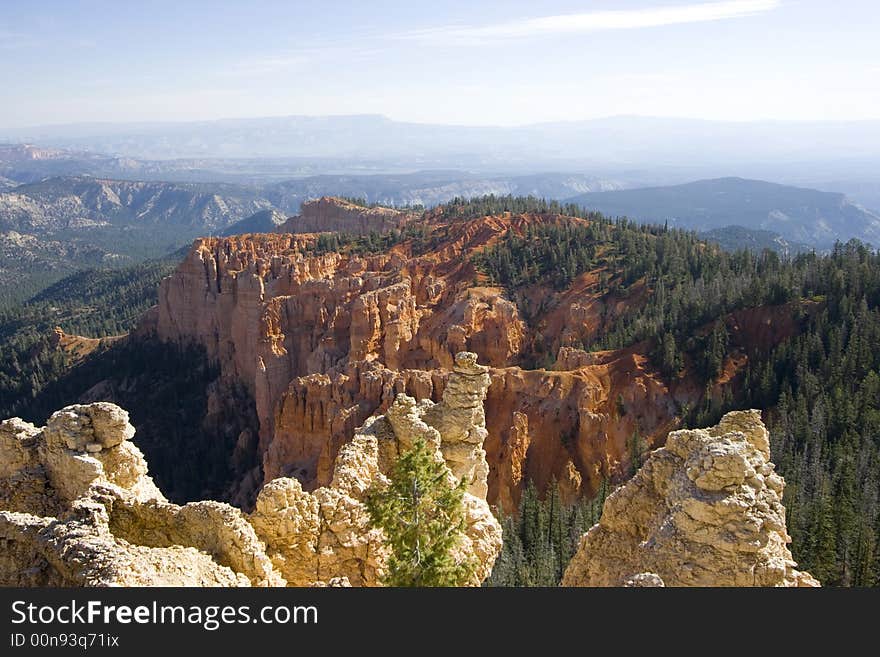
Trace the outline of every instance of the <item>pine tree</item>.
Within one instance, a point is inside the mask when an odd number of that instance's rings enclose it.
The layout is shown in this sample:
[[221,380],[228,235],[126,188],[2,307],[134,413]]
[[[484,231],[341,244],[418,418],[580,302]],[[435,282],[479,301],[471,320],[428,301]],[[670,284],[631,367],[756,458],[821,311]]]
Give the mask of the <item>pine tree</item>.
[[821,494],[815,505],[812,536],[813,558],[811,572],[825,584],[838,584],[839,571],[837,567],[837,548],[834,515],[830,482],[824,481],[821,488]]
[[398,459],[390,475],[388,488],[371,490],[367,498],[366,505],[372,524],[383,530],[391,553],[387,563],[387,571],[383,583],[389,586],[461,586],[472,578],[476,566],[476,562],[456,560],[453,552],[461,540],[465,526],[463,500],[465,481],[453,486],[448,479],[448,468],[435,458],[435,454],[424,439],[418,438],[410,450]]
[[630,463],[630,476],[633,476],[643,464],[645,455],[647,451],[647,445],[637,428],[631,435],[627,442],[627,447]]
[[678,372],[680,368],[680,363],[678,358],[674,335],[670,332],[664,332],[661,344],[661,368],[664,374],[668,377],[674,377]]

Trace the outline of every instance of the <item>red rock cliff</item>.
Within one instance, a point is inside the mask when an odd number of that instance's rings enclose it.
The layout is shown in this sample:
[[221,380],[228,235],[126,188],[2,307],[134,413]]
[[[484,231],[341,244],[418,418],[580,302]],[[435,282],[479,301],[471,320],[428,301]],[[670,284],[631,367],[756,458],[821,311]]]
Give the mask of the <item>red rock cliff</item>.
[[[553,308],[540,324],[551,353],[559,352],[555,371],[522,369],[539,330],[529,326],[505,288],[482,286],[470,257],[509,230],[520,232],[534,222],[583,221],[560,216],[505,215],[431,225],[428,239],[400,242],[380,254],[357,255],[351,252],[317,254],[314,234],[265,234],[199,239],[173,275],[162,283],[158,309],[151,319],[160,338],[171,341],[201,343],[220,367],[223,379],[245,383],[256,400],[262,471],[251,478],[251,486],[291,473],[311,487],[326,484],[337,450],[369,416],[388,407],[397,392],[439,400],[455,353],[473,350],[490,366],[491,381],[486,406],[489,501],[512,509],[529,478],[542,486],[555,477],[568,497],[594,488],[599,479],[622,465],[630,436],[638,429],[650,444],[672,430],[678,409],[675,397],[647,359],[634,349],[589,354],[566,346],[591,337],[602,320],[597,275],[587,272],[564,293],[536,290],[532,294],[555,294]],[[617,311],[610,303],[604,314]]]

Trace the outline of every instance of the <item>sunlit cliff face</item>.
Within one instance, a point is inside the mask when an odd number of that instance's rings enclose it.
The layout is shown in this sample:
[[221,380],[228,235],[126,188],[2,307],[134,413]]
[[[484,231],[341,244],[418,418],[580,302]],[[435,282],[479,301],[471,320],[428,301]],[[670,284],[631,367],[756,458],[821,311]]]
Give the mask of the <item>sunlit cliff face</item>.
[[[366,418],[389,405],[398,391],[420,399],[440,399],[455,352],[473,350],[490,366],[491,381],[486,402],[489,501],[512,510],[529,478],[543,487],[554,477],[572,500],[623,466],[628,439],[637,429],[650,445],[674,427],[678,398],[699,394],[683,385],[672,392],[639,348],[588,354],[579,349],[609,317],[625,311],[626,304],[641,303],[645,294],[635,293],[626,302],[610,298],[600,290],[600,272],[587,271],[562,290],[536,285],[516,291],[494,286],[473,266],[472,257],[511,231],[521,233],[537,223],[585,222],[572,217],[509,214],[448,222],[429,214],[423,236],[402,239],[375,252],[315,252],[315,235],[263,234],[198,240],[174,274],[162,283],[158,308],[144,323],[162,340],[203,345],[227,382],[243,382],[256,401],[261,470],[248,478],[249,490],[241,490],[243,504],[259,483],[292,473],[309,488],[327,483],[334,455]],[[320,212],[329,229],[334,228],[332,204],[324,199]],[[535,369],[538,350],[555,363],[552,369]],[[350,204],[340,204],[344,223],[352,222]]]

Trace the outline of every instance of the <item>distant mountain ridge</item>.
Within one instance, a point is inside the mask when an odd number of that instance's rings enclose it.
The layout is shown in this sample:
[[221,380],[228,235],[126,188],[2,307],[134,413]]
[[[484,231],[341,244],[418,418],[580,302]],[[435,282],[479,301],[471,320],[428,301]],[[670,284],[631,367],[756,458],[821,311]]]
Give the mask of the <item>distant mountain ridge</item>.
[[145,259],[161,257],[200,236],[219,232],[230,224],[264,209],[271,209],[271,203],[260,196],[257,190],[243,186],[120,181],[82,177],[60,177],[17,186],[0,194],[0,299],[20,300],[69,273],[85,267],[130,265]]
[[110,224],[117,225],[134,224],[138,225],[163,224],[178,227],[190,227],[198,231],[222,228],[233,221],[270,207],[270,203],[260,196],[257,190],[224,184],[205,185],[197,184],[138,182],[98,179],[87,177],[62,177],[19,186],[0,195],[0,229],[45,231],[82,226]]
[[[57,176],[0,189],[0,283],[11,300],[35,293],[61,276],[82,267],[120,266],[162,256],[201,236],[275,231],[288,217],[298,214],[303,203],[326,196],[343,196],[373,204],[430,208],[457,198],[530,195],[552,199],[566,198],[604,213],[694,229],[727,248],[773,249],[785,254],[811,248],[826,249],[835,241],[854,237],[880,245],[880,217],[838,194],[738,178],[714,179],[667,187],[615,189],[623,184],[582,174],[552,173],[517,176],[486,176],[458,171],[423,171],[405,174],[315,176],[259,185],[121,180],[86,176]],[[15,152],[25,162],[65,163],[64,154],[27,150]],[[308,230],[322,230],[322,221],[310,222]]]
[[406,174],[315,176],[285,181],[266,186],[263,191],[273,204],[289,212],[296,212],[303,201],[331,195],[363,199],[368,202],[395,206],[418,205],[430,207],[444,203],[456,197],[467,198],[489,195],[535,196],[551,199],[562,199],[577,193],[623,188],[625,183],[611,179],[605,179],[583,174],[561,173],[547,173],[517,176],[481,175],[459,171],[420,171]]
[[663,223],[700,231],[708,231],[734,225],[753,230],[768,230],[780,234],[784,239],[826,249],[837,240],[845,241],[853,237],[875,244],[880,244],[880,216],[850,201],[842,194],[732,177],[697,181],[680,185],[591,193],[574,196],[569,201],[614,216],[626,216],[642,221]]
[[87,177],[98,179],[189,184],[234,184],[258,187],[279,207],[290,213],[297,212],[301,200],[329,195],[357,197],[384,204],[403,205],[407,204],[436,205],[457,196],[477,196],[487,194],[531,195],[561,199],[578,193],[626,188],[633,185],[633,180],[568,171],[519,174],[451,169],[432,169],[392,163],[370,162],[361,159],[307,160],[300,158],[196,159],[150,160],[58,149],[43,149],[27,144],[0,144],[0,187],[5,178],[10,186],[61,177]]
[[222,237],[251,233],[266,233],[273,232],[287,220],[287,215],[272,208],[259,211],[252,215],[232,224],[221,232]]

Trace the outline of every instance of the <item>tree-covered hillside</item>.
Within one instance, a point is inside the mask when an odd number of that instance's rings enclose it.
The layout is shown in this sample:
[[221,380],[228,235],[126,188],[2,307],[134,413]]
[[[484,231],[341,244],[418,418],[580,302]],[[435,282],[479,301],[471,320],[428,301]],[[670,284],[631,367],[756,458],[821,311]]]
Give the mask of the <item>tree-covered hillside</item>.
[[51,347],[52,329],[60,325],[67,333],[91,337],[115,336],[133,328],[144,311],[156,302],[159,281],[172,272],[175,263],[172,259],[148,262],[120,270],[88,270],[77,272],[63,279],[21,304],[10,304],[0,308],[0,417],[6,418],[16,414],[32,400],[47,384],[57,379],[69,367],[70,359],[62,350]]
[[[788,301],[800,330],[774,347],[759,343],[736,345],[748,352],[749,361],[740,379],[725,388],[722,395],[706,395],[684,420],[691,426],[711,426],[727,410],[753,407],[763,409],[771,434],[772,457],[788,483],[784,498],[793,553],[800,566],[815,574],[825,585],[870,586],[880,583],[880,367],[880,255],[856,243],[838,246],[829,257],[807,255],[785,263],[766,253],[760,257],[740,253],[732,270],[724,266],[726,285],[711,285],[713,268],[672,283],[662,296],[656,291],[647,305],[624,317],[596,346],[611,342],[621,346],[649,337],[655,345],[653,356],[670,377],[678,377],[686,357],[694,365],[692,373],[709,386],[718,378],[731,345],[723,316],[732,310],[763,303]],[[493,575],[494,582],[514,581],[521,584],[555,583],[551,573],[561,574],[559,559],[573,550],[570,536],[558,528],[556,541],[547,528],[538,542],[527,529],[530,515],[505,520],[506,555],[498,562],[503,574]],[[581,530],[576,507],[562,507],[553,489],[533,513]],[[694,327],[715,315],[716,319],[707,335],[695,338]],[[749,293],[726,301],[724,295],[739,288]],[[525,507],[536,504],[526,495]],[[575,522],[559,520],[565,514]],[[528,548],[515,547],[525,540]]]
[[818,248],[828,248],[838,239],[856,237],[878,245],[880,236],[880,216],[852,202],[842,194],[742,178],[728,177],[668,186],[594,192],[572,197],[571,201],[613,216],[625,216],[642,221],[665,223],[678,227],[704,231],[736,225],[750,229],[773,230],[781,233],[785,239]]
[[[688,376],[707,389],[698,406],[682,409],[689,426],[709,426],[728,410],[753,407],[762,409],[771,432],[772,456],[788,482],[785,497],[794,558],[828,585],[880,585],[880,260],[879,253],[856,241],[837,245],[828,256],[809,252],[787,259],[771,251],[729,253],[701,242],[694,233],[593,216],[590,226],[547,225],[522,235],[511,234],[477,257],[475,264],[495,282],[508,288],[515,299],[517,287],[538,284],[557,289],[566,287],[577,274],[597,266],[612,270],[605,283],[608,298],[625,298],[629,287],[639,282],[648,290],[647,299],[602,326],[586,350],[626,347],[646,340],[653,360],[670,380]],[[793,333],[776,344],[729,334],[728,322],[734,312],[765,308],[793,326]],[[486,199],[455,204],[446,211],[460,218],[478,212],[525,211],[555,212],[558,207],[524,199]],[[712,393],[734,349],[748,357],[743,371]],[[568,548],[557,545],[550,552],[564,554]],[[529,569],[540,571],[541,565],[531,562]]]

